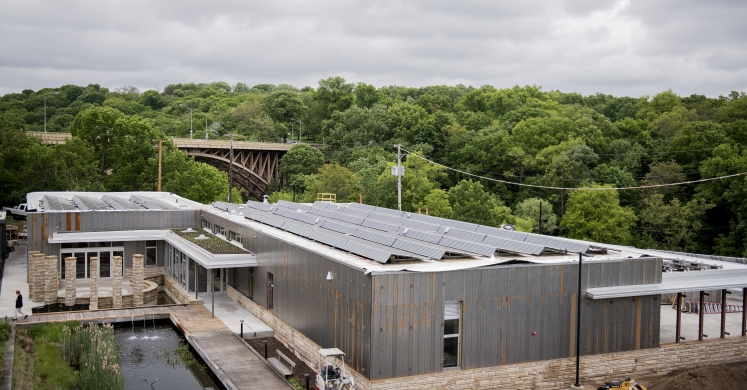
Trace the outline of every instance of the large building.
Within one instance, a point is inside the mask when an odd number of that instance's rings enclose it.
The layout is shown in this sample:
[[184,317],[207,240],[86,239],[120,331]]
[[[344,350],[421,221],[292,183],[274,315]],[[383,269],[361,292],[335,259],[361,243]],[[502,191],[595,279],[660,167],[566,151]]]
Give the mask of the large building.
[[[387,388],[393,378],[435,378],[442,381],[475,380],[478,373],[522,363],[560,361],[575,356],[577,342],[584,356],[660,348],[660,305],[669,294],[747,287],[747,266],[738,259],[716,259],[580,241],[521,232],[359,204],[314,203],[302,204],[289,202],[203,205],[166,193],[43,193],[28,194],[29,214],[29,250],[55,256],[78,258],[78,279],[87,279],[87,259],[94,255],[101,260],[100,277],[107,278],[109,257],[122,256],[125,276],[133,254],[145,254],[146,274],[164,274],[164,286],[173,299],[187,303],[193,294],[211,291],[228,294],[274,328],[277,336],[305,360],[313,362],[316,348],[338,347],[347,354],[346,362],[356,373],[359,388]],[[697,273],[661,272],[685,264],[701,265],[708,277],[692,277]],[[577,307],[579,258],[583,258],[581,308]],[[200,244],[198,236],[231,244],[229,248]],[[485,383],[476,387],[492,388],[497,382]],[[580,326],[581,338],[577,340],[575,327]],[[581,322],[576,323],[577,310],[581,309]]]

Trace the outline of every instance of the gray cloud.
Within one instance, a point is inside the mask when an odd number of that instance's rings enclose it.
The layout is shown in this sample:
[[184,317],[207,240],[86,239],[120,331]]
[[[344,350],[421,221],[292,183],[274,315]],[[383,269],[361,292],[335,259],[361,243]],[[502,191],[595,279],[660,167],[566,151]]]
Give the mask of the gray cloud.
[[713,96],[747,88],[745,34],[741,21],[747,14],[747,5],[737,1],[679,2],[569,0],[565,1],[539,0],[511,2],[424,0],[418,1],[298,1],[151,2],[145,0],[122,2],[62,2],[10,1],[0,5],[0,84],[0,93],[72,84],[97,83],[111,88],[133,84],[143,89],[162,88],[169,83],[214,81],[308,85],[315,86],[319,79],[335,75],[372,84],[417,86],[458,83],[507,87],[517,84],[541,85],[546,90],[638,96],[671,89],[682,95],[701,93]]

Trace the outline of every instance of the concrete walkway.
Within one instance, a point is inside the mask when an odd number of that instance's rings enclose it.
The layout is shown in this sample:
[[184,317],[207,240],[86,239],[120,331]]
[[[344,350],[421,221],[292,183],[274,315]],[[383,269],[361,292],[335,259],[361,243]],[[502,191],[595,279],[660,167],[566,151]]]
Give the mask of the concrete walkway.
[[[273,337],[274,333],[273,329],[268,326],[256,317],[237,302],[233,300],[225,294],[215,294],[215,317],[223,322],[223,324],[236,334],[239,334],[241,326],[240,320],[244,320],[244,338],[267,337]],[[202,293],[198,295],[203,301],[204,306],[210,311],[212,308],[212,303],[211,294],[207,293]]]
[[16,290],[21,291],[24,303],[23,312],[31,316],[31,309],[44,304],[32,302],[28,297],[29,286],[26,282],[27,278],[27,244],[20,244],[15,246],[15,251],[10,253],[10,257],[6,260],[0,293],[0,318],[8,317],[13,318],[15,311]]

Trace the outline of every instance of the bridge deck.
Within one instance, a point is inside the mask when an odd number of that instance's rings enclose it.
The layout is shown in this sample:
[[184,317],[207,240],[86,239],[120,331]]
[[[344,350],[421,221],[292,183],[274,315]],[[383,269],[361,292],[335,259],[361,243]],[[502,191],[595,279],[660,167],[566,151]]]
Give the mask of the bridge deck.
[[266,364],[264,360],[253,351],[218,319],[212,317],[210,312],[202,305],[167,305],[150,307],[44,314],[36,314],[23,321],[19,320],[19,327],[48,322],[63,322],[75,320],[87,323],[129,322],[133,318],[169,318],[181,330],[185,337],[227,389],[286,389],[293,388]]
[[[171,138],[174,145],[181,149],[188,148],[200,148],[223,149],[230,149],[230,141],[226,140],[208,140],[198,139],[176,138]],[[233,141],[233,150],[256,150],[279,151],[287,151],[291,149],[294,144],[280,143],[259,142],[237,141]]]

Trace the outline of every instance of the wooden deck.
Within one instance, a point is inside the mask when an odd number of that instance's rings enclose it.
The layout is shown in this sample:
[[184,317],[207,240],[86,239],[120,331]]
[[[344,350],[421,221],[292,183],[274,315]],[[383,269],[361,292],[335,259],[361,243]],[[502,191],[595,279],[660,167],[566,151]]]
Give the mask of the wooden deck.
[[170,318],[185,337],[227,389],[293,389],[291,385],[280,377],[263,359],[241,340],[218,319],[212,317],[210,311],[202,305],[167,305],[150,307],[46,314],[36,314],[23,321],[18,322],[18,326],[27,326],[39,323],[54,322],[63,322],[77,320],[86,323],[128,322],[133,319],[152,318],[159,319]]

